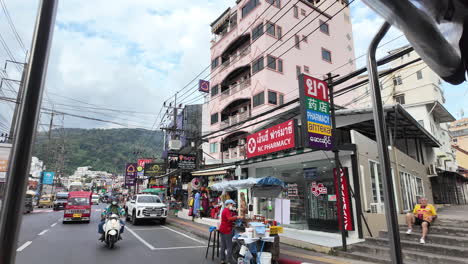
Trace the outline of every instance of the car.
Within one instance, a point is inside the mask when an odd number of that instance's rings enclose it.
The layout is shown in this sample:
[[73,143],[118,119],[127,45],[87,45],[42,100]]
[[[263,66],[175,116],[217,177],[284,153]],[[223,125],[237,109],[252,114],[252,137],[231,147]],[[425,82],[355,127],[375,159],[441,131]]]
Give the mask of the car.
[[98,205],[99,203],[99,195],[95,194],[94,195],[93,193],[92,198],[91,200],[93,205]]
[[165,224],[168,212],[166,204],[163,203],[159,196],[155,195],[145,194],[137,194],[130,198],[125,207],[126,209],[126,218],[131,221],[134,225],[138,224],[141,220],[159,220],[160,224]]
[[38,207],[41,208],[52,208],[53,206],[53,200],[51,195],[42,195],[42,196],[39,201]]
[[68,197],[68,192],[60,192],[56,193],[55,199],[53,207],[53,210],[58,210],[65,209],[67,203]]

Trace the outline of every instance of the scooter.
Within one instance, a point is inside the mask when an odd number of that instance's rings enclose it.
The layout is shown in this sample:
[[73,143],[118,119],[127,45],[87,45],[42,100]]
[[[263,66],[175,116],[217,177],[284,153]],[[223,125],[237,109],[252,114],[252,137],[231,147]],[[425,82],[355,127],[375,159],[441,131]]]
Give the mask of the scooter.
[[105,242],[107,247],[111,249],[114,248],[115,243],[119,240],[120,234],[121,225],[119,217],[117,214],[111,214],[107,216],[106,221],[103,227],[105,236],[104,237],[104,241],[102,242]]

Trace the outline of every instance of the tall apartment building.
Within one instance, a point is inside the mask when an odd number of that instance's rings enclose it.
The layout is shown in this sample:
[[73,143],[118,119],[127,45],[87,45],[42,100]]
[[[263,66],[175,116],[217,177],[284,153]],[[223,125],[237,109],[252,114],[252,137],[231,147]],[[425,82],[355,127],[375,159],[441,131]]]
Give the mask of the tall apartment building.
[[343,75],[354,70],[354,49],[350,16],[350,10],[346,7],[347,1],[328,0],[324,1],[306,0],[295,1],[277,0],[237,0],[236,5],[223,12],[211,25],[213,36],[211,43],[211,70],[210,93],[204,106],[203,134],[227,128],[222,135],[209,139],[209,144],[205,144],[204,151],[210,155],[205,155],[205,164],[228,163],[244,159],[245,153],[244,145],[246,136],[266,123],[254,124],[262,119],[267,119],[275,114],[265,115],[261,118],[236,126],[240,122],[298,98],[298,74],[303,73],[321,78],[330,71]]

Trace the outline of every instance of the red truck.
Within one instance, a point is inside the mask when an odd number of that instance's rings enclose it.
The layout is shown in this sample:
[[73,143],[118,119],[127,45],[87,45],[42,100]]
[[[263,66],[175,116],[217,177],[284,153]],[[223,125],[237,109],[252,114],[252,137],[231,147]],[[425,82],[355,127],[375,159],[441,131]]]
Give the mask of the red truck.
[[72,191],[74,192],[69,192],[68,197],[68,201],[64,212],[63,223],[72,222],[82,222],[89,223],[91,218],[92,192],[78,191]]

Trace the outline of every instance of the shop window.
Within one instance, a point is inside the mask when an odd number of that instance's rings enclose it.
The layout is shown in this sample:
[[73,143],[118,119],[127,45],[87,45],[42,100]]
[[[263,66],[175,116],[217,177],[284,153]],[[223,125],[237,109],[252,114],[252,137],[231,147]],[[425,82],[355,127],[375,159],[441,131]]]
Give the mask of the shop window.
[[325,22],[321,21],[320,22],[320,30],[321,32],[327,34],[327,35],[331,34],[329,32],[329,24]]
[[265,103],[265,99],[264,92],[261,92],[257,94],[258,95],[253,96],[253,107],[260,106],[258,105],[263,105]]
[[295,35],[295,47],[298,49],[300,49],[300,39],[299,35]]
[[214,143],[210,143],[210,153],[217,153],[218,151],[218,143],[216,142]]
[[423,79],[422,71],[420,70],[416,72],[417,79],[419,80]]
[[215,69],[219,64],[219,57],[216,57],[216,58],[212,60],[211,67],[211,69]]
[[280,0],[266,0],[267,2],[276,7],[280,8],[281,5]]
[[276,29],[275,24],[271,23],[272,22],[267,22],[266,25],[266,33],[274,37],[276,37]]
[[260,0],[250,0],[246,2],[246,3],[242,9],[242,17],[244,17],[248,15],[252,10],[260,4]]
[[215,113],[211,115],[211,123],[212,125],[215,124],[219,121],[219,117],[218,113]]
[[326,61],[331,63],[332,61],[332,56],[330,51],[326,49],[322,48],[322,59]]
[[299,18],[299,10],[297,6],[294,6],[294,11],[293,9],[294,16],[295,18]]
[[263,27],[263,23],[262,23],[258,25],[252,30],[252,41],[256,40],[257,39],[261,36],[262,36],[264,32]]
[[213,97],[217,95],[219,91],[219,85],[213,85],[215,86],[211,87],[211,97]]
[[277,105],[277,92],[272,91],[268,91],[268,103],[270,104]]
[[253,62],[252,67],[252,74],[254,74],[260,71],[264,68],[264,57],[261,57],[259,58],[255,61]]
[[395,95],[394,98],[396,103],[401,104],[403,104],[401,105],[405,104],[405,95],[403,94],[399,94],[401,95]]

